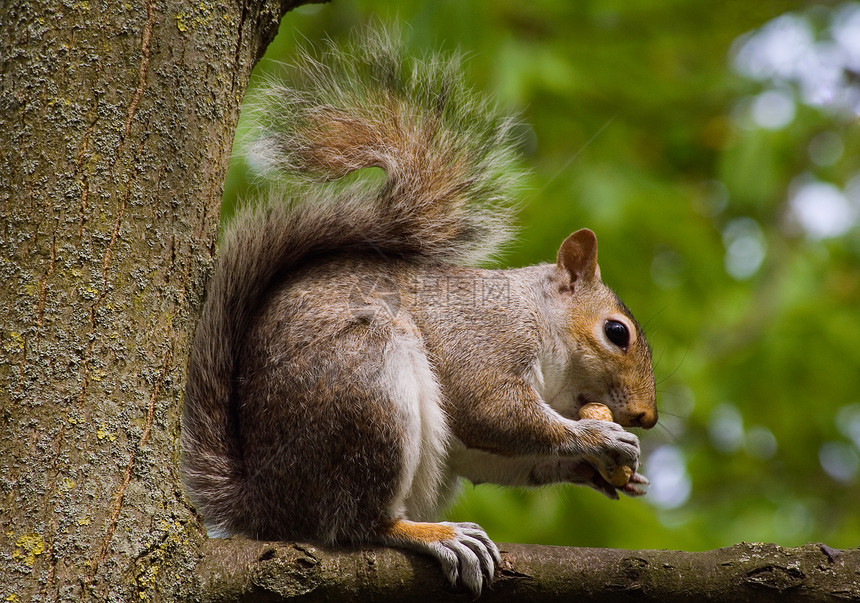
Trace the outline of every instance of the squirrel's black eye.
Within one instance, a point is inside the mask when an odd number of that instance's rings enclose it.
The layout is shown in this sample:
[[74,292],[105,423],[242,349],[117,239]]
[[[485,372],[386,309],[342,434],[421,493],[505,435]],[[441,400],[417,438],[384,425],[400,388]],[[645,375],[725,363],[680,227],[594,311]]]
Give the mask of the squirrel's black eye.
[[630,335],[626,326],[619,321],[609,320],[604,324],[604,331],[608,339],[615,345],[621,348],[627,348],[630,340]]

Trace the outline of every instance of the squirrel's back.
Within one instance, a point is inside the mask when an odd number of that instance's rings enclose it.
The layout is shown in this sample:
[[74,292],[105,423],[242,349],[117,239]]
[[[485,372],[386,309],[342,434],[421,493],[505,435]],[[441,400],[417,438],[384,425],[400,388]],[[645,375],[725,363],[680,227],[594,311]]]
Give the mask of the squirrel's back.
[[[517,181],[510,119],[497,115],[491,102],[470,90],[462,79],[458,57],[430,56],[423,60],[407,60],[397,36],[371,29],[345,47],[329,46],[323,63],[306,54],[300,57],[291,84],[267,83],[250,100],[251,129],[244,143],[247,163],[265,183],[271,198],[240,208],[225,232],[191,352],[183,414],[182,437],[182,471],[186,490],[213,530],[234,531],[235,519],[248,511],[245,464],[235,401],[237,371],[243,340],[272,291],[295,271],[334,254],[363,253],[421,263],[472,263],[488,258],[509,236],[510,191]],[[386,180],[340,184],[337,179],[366,167],[382,168]]]

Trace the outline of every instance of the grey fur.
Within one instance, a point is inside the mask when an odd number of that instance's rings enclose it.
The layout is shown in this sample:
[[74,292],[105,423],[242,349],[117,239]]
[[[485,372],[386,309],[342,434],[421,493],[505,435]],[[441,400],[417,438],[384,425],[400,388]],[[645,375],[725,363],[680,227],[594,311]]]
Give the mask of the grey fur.
[[[266,455],[291,441],[284,425],[273,425],[265,446],[259,442],[264,430],[256,409],[247,411],[247,399],[280,397],[292,409],[303,409],[303,396],[319,401],[320,391],[309,384],[315,370],[336,387],[344,387],[352,369],[339,357],[324,358],[305,348],[306,366],[290,349],[279,353],[291,359],[280,380],[265,372],[270,361],[253,336],[270,343],[282,325],[295,333],[298,321],[285,302],[281,316],[272,296],[296,272],[336,254],[370,254],[384,266],[388,260],[405,259],[413,264],[473,262],[486,259],[509,237],[510,193],[517,180],[509,118],[494,114],[491,102],[467,89],[456,57],[433,56],[423,61],[406,59],[394,33],[371,29],[346,48],[328,47],[325,64],[304,53],[299,59],[290,87],[271,81],[250,103],[253,126],[246,145],[248,161],[268,181],[272,199],[241,208],[225,233],[190,359],[183,417],[182,464],[185,488],[214,532],[239,532],[254,537],[320,537],[301,530],[302,520],[283,525],[267,509],[272,492],[255,492],[248,478],[263,470],[248,466],[249,446],[271,447]],[[340,512],[353,501],[332,502],[314,496],[301,475],[296,486],[263,480],[259,487],[281,488],[274,498],[298,497],[297,487],[316,508],[306,513]],[[365,166],[384,168],[387,178],[382,186],[324,184]],[[356,326],[356,361],[377,355],[383,342],[371,326]],[[380,521],[378,517],[367,523],[340,520],[362,533],[345,536],[365,541]],[[363,384],[348,391],[332,391],[331,395],[373,401],[375,394]],[[331,324],[334,334],[350,327],[340,324],[344,307]],[[337,275],[322,297],[337,295]],[[325,340],[319,324],[309,324],[310,332]],[[311,429],[307,418],[292,428]],[[324,540],[344,540],[341,534]]]

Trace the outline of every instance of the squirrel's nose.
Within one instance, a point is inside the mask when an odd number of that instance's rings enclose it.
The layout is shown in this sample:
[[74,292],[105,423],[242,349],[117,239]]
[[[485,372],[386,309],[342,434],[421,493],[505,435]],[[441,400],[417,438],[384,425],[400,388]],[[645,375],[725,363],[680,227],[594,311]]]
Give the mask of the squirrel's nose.
[[657,422],[658,418],[658,414],[656,409],[646,411],[636,415],[633,421],[636,426],[646,429],[652,428]]

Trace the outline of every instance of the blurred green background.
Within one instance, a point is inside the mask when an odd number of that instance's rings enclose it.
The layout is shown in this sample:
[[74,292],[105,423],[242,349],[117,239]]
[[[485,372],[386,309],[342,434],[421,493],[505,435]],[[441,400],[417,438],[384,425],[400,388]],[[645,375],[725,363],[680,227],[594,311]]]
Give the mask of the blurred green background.
[[[289,13],[257,72],[280,73],[298,41],[341,37],[370,18],[402,22],[410,46],[419,54],[438,47],[466,51],[471,80],[524,119],[523,164],[532,172],[522,196],[521,237],[504,260],[512,266],[552,260],[563,237],[583,225],[598,232],[603,279],[618,292],[643,323],[654,350],[661,422],[654,430],[641,433],[644,472],[654,482],[647,497],[613,502],[590,490],[565,485],[530,491],[468,484],[447,517],[479,522],[497,542],[699,550],[745,541],[768,541],[789,546],[815,540],[842,548],[860,546],[860,174],[860,4],[746,0],[665,0],[403,1],[337,0]],[[225,190],[225,216],[237,197],[250,194],[243,164],[234,160]]]

